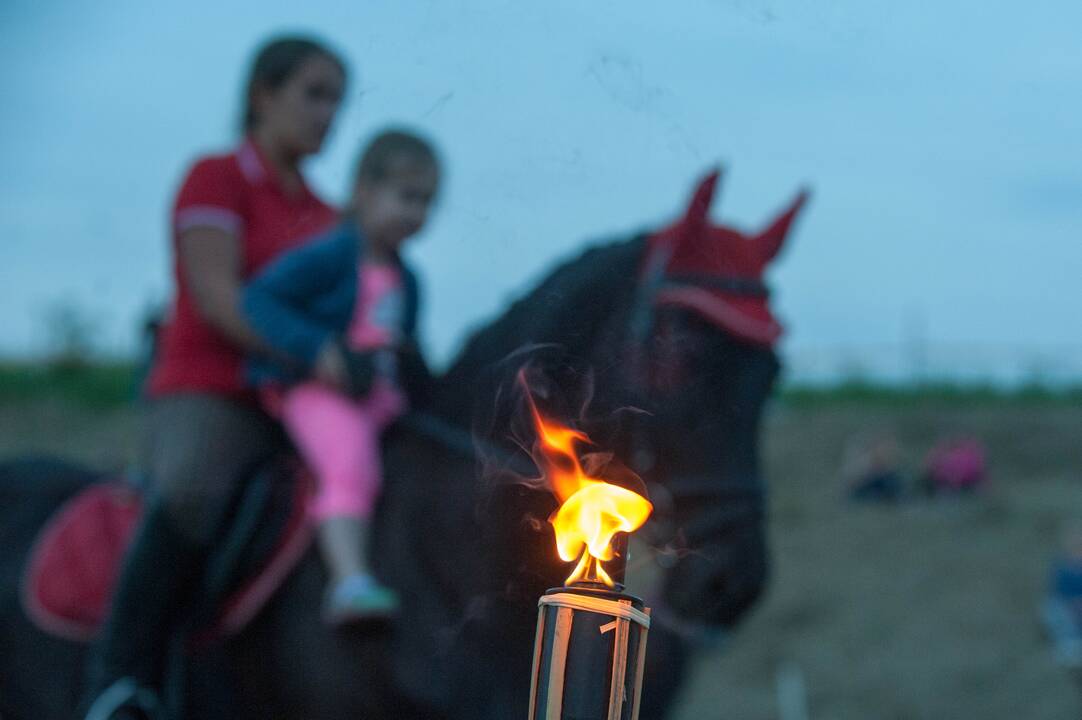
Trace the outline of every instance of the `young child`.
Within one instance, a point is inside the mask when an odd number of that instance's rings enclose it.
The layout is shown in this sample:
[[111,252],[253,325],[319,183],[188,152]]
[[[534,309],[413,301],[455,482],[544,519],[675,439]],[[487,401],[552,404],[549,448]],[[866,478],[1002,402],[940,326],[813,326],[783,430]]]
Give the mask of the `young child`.
[[1082,524],[1073,524],[1063,532],[1060,552],[1053,562],[1049,579],[1049,585],[1043,608],[1043,618],[1053,643],[1057,660],[1063,665],[1075,668],[1082,668]]
[[859,502],[877,502],[892,503],[900,500],[905,487],[899,467],[899,451],[896,439],[890,432],[880,432],[856,436],[847,444],[842,469],[842,479],[848,499]]
[[359,164],[351,205],[339,225],[325,236],[284,255],[246,286],[243,298],[244,313],[267,347],[266,356],[249,359],[248,377],[276,405],[283,424],[319,483],[312,513],[318,524],[318,542],[333,579],[326,600],[327,617],[331,623],[395,613],[398,601],[393,591],[379,583],[367,570],[365,549],[369,519],[381,485],[380,434],[404,410],[407,396],[416,401],[428,375],[414,342],[418,302],[417,281],[399,254],[403,243],[423,227],[437,188],[439,169],[435,152],[427,142],[413,134],[397,130],[381,133],[366,149]]

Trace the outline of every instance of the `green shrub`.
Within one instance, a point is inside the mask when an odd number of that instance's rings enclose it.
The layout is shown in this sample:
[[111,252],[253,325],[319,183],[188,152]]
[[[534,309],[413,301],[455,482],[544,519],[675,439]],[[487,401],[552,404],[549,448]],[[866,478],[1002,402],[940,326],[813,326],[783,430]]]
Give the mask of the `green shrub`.
[[0,365],[0,404],[22,404],[48,400],[73,403],[84,407],[99,408],[116,407],[132,401],[136,395],[137,372],[134,364],[126,362],[102,362],[91,364],[4,362]]
[[984,384],[964,384],[948,382],[913,384],[891,384],[860,380],[851,380],[834,384],[812,385],[791,384],[783,386],[778,398],[784,403],[795,405],[833,404],[842,403],[902,406],[917,404],[1082,404],[1082,385],[1058,388],[1035,384],[1007,388]]

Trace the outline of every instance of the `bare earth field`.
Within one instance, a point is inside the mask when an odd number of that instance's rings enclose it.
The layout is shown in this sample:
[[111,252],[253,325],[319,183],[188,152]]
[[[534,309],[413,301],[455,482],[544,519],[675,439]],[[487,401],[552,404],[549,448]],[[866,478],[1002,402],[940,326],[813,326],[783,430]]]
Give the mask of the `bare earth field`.
[[[967,407],[933,404],[897,408],[844,405],[774,409],[768,424],[765,453],[772,498],[773,583],[766,600],[739,629],[727,647],[703,659],[681,718],[778,718],[777,682],[780,671],[803,678],[809,718],[1066,720],[1082,717],[1082,696],[1066,673],[1053,663],[1035,614],[1062,522],[1082,516],[1082,407],[987,405]],[[898,508],[853,506],[840,500],[837,473],[846,439],[871,427],[894,430],[914,470],[937,436],[961,432],[974,434],[988,445],[992,487],[984,497],[933,503],[916,499]]]
[[[678,718],[798,719],[780,714],[777,683],[782,675],[805,701],[809,719],[874,719],[1064,720],[1082,717],[1082,692],[1052,660],[1035,615],[1061,525],[1082,518],[1082,407],[1051,403],[978,402],[969,404],[915,401],[901,404],[830,402],[773,407],[768,420],[764,451],[771,492],[771,532],[775,572],[767,597],[724,646],[702,656]],[[852,435],[876,428],[895,431],[912,470],[936,439],[951,433],[974,434],[988,444],[992,486],[983,496],[955,501],[912,500],[898,507],[853,506],[841,500],[837,472],[845,443]],[[61,402],[41,401],[0,406],[0,457],[25,452],[52,452],[104,468],[124,468],[134,445],[136,414],[130,409],[89,410]]]

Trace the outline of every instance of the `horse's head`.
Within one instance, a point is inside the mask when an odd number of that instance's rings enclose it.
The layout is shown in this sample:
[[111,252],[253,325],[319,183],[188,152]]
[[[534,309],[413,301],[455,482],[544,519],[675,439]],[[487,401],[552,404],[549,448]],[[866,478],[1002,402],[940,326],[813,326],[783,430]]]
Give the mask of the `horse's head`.
[[701,181],[684,215],[673,224],[648,236],[641,256],[638,287],[625,334],[620,364],[630,396],[649,413],[638,416],[625,451],[654,491],[656,540],[666,548],[660,559],[668,566],[663,597],[666,607],[682,618],[710,624],[730,625],[758,597],[767,576],[763,521],[764,495],[759,466],[758,443],[761,411],[778,374],[779,364],[772,346],[782,332],[771,308],[762,273],[778,253],[807,195],[803,192],[760,232],[748,233],[710,223],[708,211],[719,176],[715,172]]
[[643,337],[654,332],[653,340],[658,341],[658,331],[667,330],[665,325],[651,325],[649,321],[665,308],[684,308],[737,341],[753,346],[772,347],[783,331],[771,308],[768,289],[763,281],[764,270],[777,257],[797,215],[808,198],[804,190],[771,222],[759,232],[746,233],[727,226],[711,224],[709,210],[719,178],[717,170],[703,179],[696,189],[684,215],[671,225],[648,236],[640,274],[639,292],[632,331]]
[[[766,575],[762,486],[757,453],[760,412],[777,376],[778,364],[772,346],[779,333],[762,281],[763,268],[777,255],[804,196],[761,232],[749,235],[711,224],[706,213],[718,178],[711,176],[699,187],[689,208],[676,223],[657,232],[594,247],[563,264],[495,320],[474,333],[440,381],[431,402],[391,447],[387,459],[389,478],[382,508],[385,569],[398,573],[398,586],[412,588],[409,631],[397,656],[406,684],[423,682],[430,694],[434,683],[417,666],[448,672],[447,687],[454,686],[450,664],[432,653],[431,633],[470,627],[480,673],[466,673],[484,679],[487,703],[497,707],[488,691],[526,679],[537,597],[547,588],[561,584],[572,568],[559,560],[547,518],[557,505],[553,495],[534,483],[528,436],[515,433],[526,417],[513,388],[524,364],[537,368],[552,392],[537,397],[556,418],[570,420],[649,484],[656,517],[651,532],[667,568],[663,595],[654,609],[697,623],[731,625],[759,594]],[[484,482],[478,482],[477,450],[482,459]],[[395,534],[408,527],[407,541]]]
[[[612,449],[654,487],[661,542],[672,547],[674,562],[668,574],[666,604],[686,618],[717,624],[730,624],[760,591],[765,574],[762,522],[763,503],[757,451],[760,412],[779,368],[772,345],[780,333],[762,279],[763,270],[777,254],[804,199],[804,194],[764,230],[750,235],[710,223],[707,213],[718,177],[712,174],[699,186],[688,209],[676,223],[646,236],[593,248],[561,266],[497,320],[475,334],[444,377],[435,411],[444,418],[471,423],[482,446],[496,446],[512,456],[522,449],[507,439],[521,408],[510,402],[508,389],[522,363],[536,358],[559,391],[581,398],[573,386],[590,377],[591,415],[600,421],[583,426],[602,449]],[[481,521],[495,538],[510,538],[492,552],[505,567],[481,573],[501,586],[506,575],[518,576],[516,600],[534,597],[569,570],[555,564],[551,534],[543,528],[554,501],[522,484],[496,483],[503,522],[490,515]],[[620,412],[633,406],[646,412]]]

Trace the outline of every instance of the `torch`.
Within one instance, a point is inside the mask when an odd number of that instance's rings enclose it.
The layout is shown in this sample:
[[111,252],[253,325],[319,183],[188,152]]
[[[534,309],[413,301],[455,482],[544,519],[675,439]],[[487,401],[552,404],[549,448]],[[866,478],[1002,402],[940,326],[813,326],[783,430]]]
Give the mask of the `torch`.
[[558,554],[565,562],[578,562],[563,587],[550,589],[540,598],[533,659],[529,720],[637,720],[650,612],[639,598],[622,591],[627,559],[627,534],[641,526],[653,508],[643,495],[593,475],[607,475],[600,463],[580,462],[575,443],[590,443],[587,435],[544,419],[530,398],[529,403],[538,437],[534,457],[561,504],[549,519],[554,528]]

